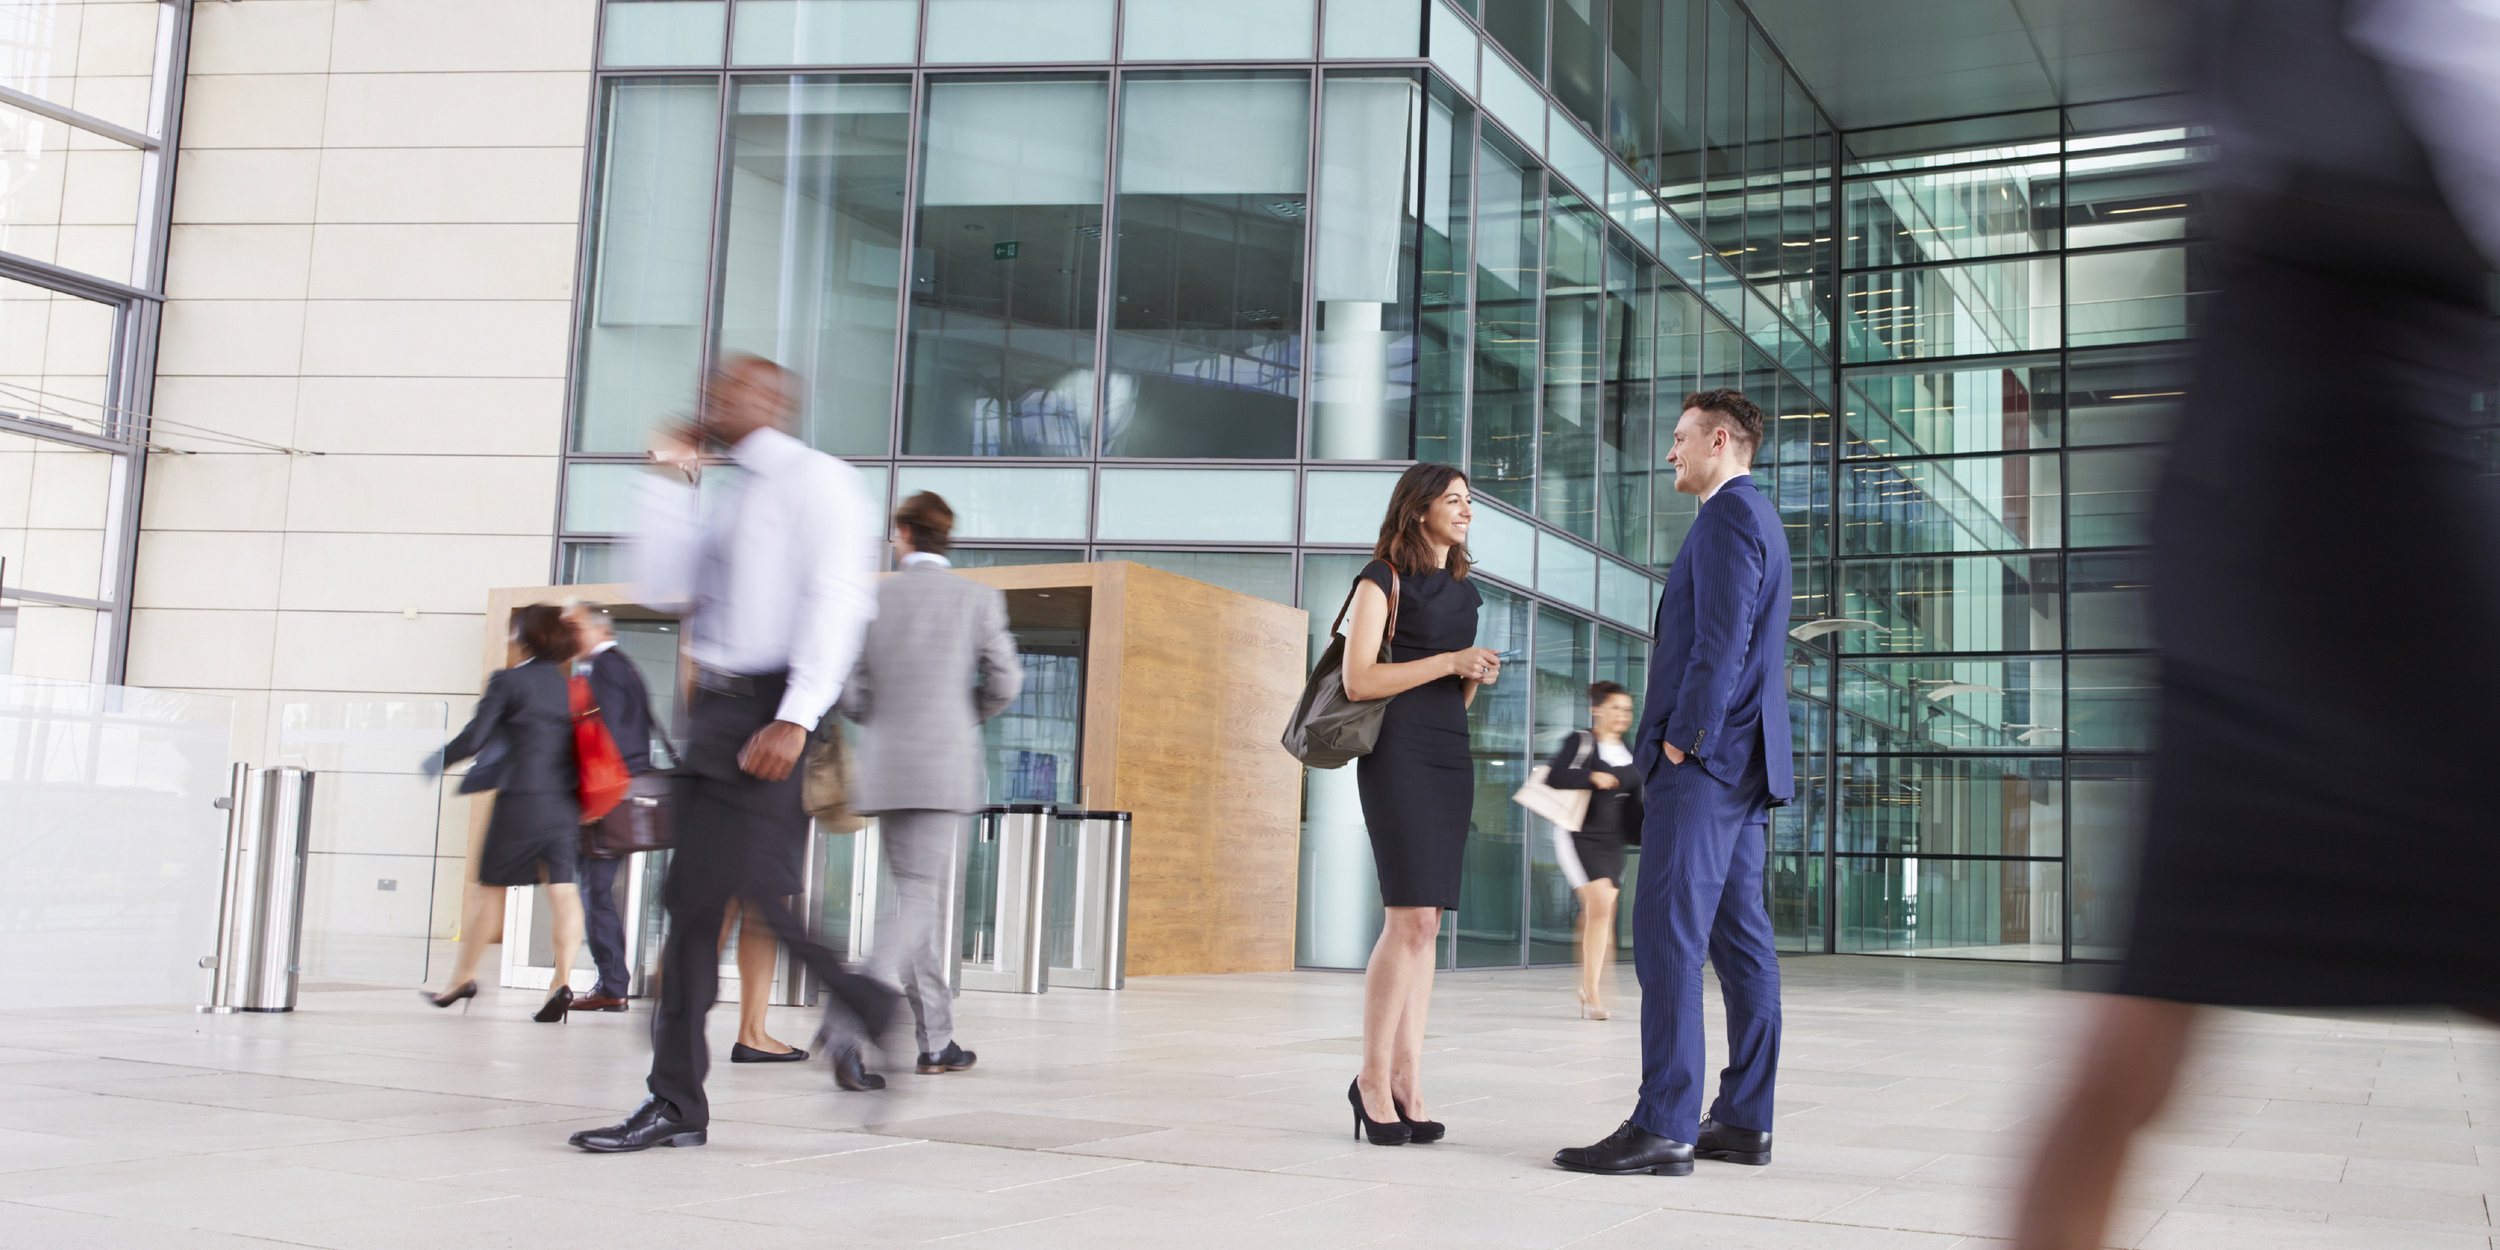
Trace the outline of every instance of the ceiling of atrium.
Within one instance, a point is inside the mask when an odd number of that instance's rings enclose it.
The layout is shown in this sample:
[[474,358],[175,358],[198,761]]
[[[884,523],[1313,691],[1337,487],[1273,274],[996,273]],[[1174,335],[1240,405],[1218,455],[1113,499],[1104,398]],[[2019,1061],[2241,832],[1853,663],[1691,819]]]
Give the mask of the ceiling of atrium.
[[2070,106],[2183,91],[2187,85],[2185,0],[1747,0],[1748,6],[1835,121],[1850,130],[2064,105]]

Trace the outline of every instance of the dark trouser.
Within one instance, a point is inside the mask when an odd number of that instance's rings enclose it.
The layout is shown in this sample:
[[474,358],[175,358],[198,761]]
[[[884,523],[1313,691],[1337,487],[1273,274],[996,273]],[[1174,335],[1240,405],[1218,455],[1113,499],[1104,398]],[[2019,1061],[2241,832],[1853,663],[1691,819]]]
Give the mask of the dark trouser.
[[616,889],[625,859],[619,858],[583,858],[580,862],[580,893],[585,916],[586,937],[599,975],[597,993],[625,998],[630,984],[623,916]]
[[735,758],[753,734],[773,721],[786,681],[779,674],[749,678],[750,690],[733,695],[698,686],[690,703],[686,758],[674,791],[675,845],[663,894],[669,918],[654,1025],[654,1057],[647,1088],[673,1110],[673,1118],[694,1128],[708,1124],[708,1103],[702,1086],[709,1066],[704,1021],[717,996],[719,938],[728,904],[736,898],[771,929],[786,951],[806,964],[834,1001],[828,1017],[853,1018],[871,1035],[882,1034],[894,1008],[895,992],[872,979],[844,970],[834,952],[815,938],[779,895],[793,843],[805,839],[808,822],[800,803],[801,769],[774,783],[739,771]]
[[1652,1133],[1690,1144],[1697,1137],[1706,1054],[1702,1000],[1704,955],[1717,973],[1725,1006],[1729,1056],[1710,1115],[1717,1124],[1769,1132],[1781,1029],[1778,962],[1763,892],[1768,802],[1764,772],[1759,762],[1733,786],[1718,780],[1693,763],[1674,765],[1662,760],[1647,781],[1643,849],[1633,908],[1636,974],[1642,987],[1642,1082],[1633,1122]]

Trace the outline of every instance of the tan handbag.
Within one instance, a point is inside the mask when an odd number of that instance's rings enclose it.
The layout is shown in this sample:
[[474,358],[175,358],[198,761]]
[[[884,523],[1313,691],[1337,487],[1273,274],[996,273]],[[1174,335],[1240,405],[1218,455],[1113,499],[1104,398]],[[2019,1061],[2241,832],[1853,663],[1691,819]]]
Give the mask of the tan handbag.
[[[1551,767],[1540,763],[1532,769],[1526,781],[1511,797],[1515,803],[1545,818],[1559,828],[1576,833],[1584,822],[1593,796],[1593,790],[1557,790],[1546,783]],[[1585,739],[1573,762],[1575,768],[1585,765],[1590,748]]]
[[802,760],[802,807],[827,834],[852,833],[863,827],[866,822],[849,808],[849,796],[854,790],[852,764],[849,749],[841,733],[836,729],[821,736],[812,735]]

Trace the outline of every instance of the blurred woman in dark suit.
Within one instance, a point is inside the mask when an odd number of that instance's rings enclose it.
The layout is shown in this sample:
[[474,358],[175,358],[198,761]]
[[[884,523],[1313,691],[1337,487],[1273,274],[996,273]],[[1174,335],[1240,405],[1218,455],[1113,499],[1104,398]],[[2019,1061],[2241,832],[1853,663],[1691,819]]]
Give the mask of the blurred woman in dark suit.
[[1555,789],[1592,791],[1590,804],[1578,830],[1556,829],[1557,858],[1580,903],[1578,950],[1581,972],[1579,998],[1583,1019],[1608,1020],[1603,1000],[1617,947],[1615,920],[1628,845],[1638,844],[1643,816],[1640,780],[1624,736],[1634,723],[1633,700],[1623,685],[1600,680],[1588,688],[1592,727],[1569,734],[1549,765],[1547,785]]
[[569,983],[572,959],[583,940],[583,911],[575,883],[580,831],[578,776],[567,676],[581,645],[574,625],[556,605],[533,605],[516,611],[513,620],[514,639],[527,657],[519,664],[492,674],[471,722],[447,744],[436,767],[476,756],[492,741],[503,744],[503,768],[479,860],[479,876],[464,918],[460,953],[444,993],[424,995],[438,1008],[475,996],[475,973],[486,946],[485,938],[503,912],[506,888],[544,883],[553,914],[554,991],[533,1018],[541,1022],[562,1022],[573,996]]

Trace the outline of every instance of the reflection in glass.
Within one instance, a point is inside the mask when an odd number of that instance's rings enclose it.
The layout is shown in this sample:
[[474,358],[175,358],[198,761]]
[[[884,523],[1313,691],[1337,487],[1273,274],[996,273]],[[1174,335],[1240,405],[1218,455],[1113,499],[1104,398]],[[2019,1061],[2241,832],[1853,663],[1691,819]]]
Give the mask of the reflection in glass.
[[1292,542],[1295,483],[1291,469],[1174,469],[1105,467],[1101,475],[1100,501],[1094,534],[1100,540],[1155,541]]
[[2054,453],[2040,455],[1909,461],[1850,461],[1842,465],[1841,518],[1846,553],[1855,554],[2011,550],[2058,546],[2061,529],[2060,462]]
[[2212,148],[2172,147],[2074,157],[2066,161],[2066,219],[2069,247],[2095,247],[2196,237],[2205,233],[2207,163],[2213,155]]
[[1114,0],[928,0],[926,61],[933,64],[1022,62],[1029,63],[1108,61],[1112,53]]
[[982,723],[982,732],[989,802],[1029,802],[1072,804],[1078,801],[1083,703],[1085,632],[1082,628],[1028,625],[1011,627],[1023,673],[1023,685],[1016,700],[1006,710]]
[[1412,455],[1418,460],[1465,465],[1471,278],[1468,262],[1476,143],[1475,110],[1438,89],[1430,98],[1425,118],[1426,151],[1421,192],[1420,338],[1416,367],[1418,396]]
[[1303,543],[1337,543],[1371,545],[1377,537],[1398,472],[1345,471],[1312,471],[1305,476]]
[[1306,74],[1278,74],[1174,77],[1131,75],[1124,84],[1110,380],[1106,402],[1105,454],[1114,456],[1291,458],[1297,445],[1310,98]]
[[2139,551],[2073,555],[2068,558],[2069,646],[2078,649],[2139,649],[2153,646],[2150,610],[2151,554]]
[[[1825,948],[1826,933],[1825,906],[1825,861],[1822,855],[1777,850],[1768,857],[1766,885],[1776,949],[1785,952],[1822,952]],[[1797,774],[1801,792],[1808,779],[1802,767]],[[1775,820],[1791,809],[1783,808],[1774,811]]]
[[889,450],[911,88],[904,79],[793,78],[740,82],[733,105],[727,235],[723,260],[720,336],[723,349],[758,354],[796,370],[804,386],[802,427],[810,444],[836,455],[883,455]]
[[974,568],[1079,563],[1085,562],[1085,553],[1080,549],[1028,548],[972,548],[950,545],[948,556],[953,566],[959,568]]
[[2062,866],[2056,862],[1845,857],[1838,860],[1841,921],[1838,948],[1841,953],[1875,953],[2050,962],[2063,960]]
[[1853,363],[2051,349],[2061,345],[2062,290],[2059,259],[2051,257],[1845,275],[1843,280],[1844,342],[1847,360]]
[[1547,31],[1547,0],[1482,0],[1479,16],[1486,31],[1533,77],[1542,77],[1545,65],[1545,42]]
[[582,350],[574,450],[578,452],[640,452],[654,425],[691,414],[704,362],[703,333],[719,117],[719,86],[715,79],[628,78],[607,81],[600,138],[589,287],[583,303]]
[[[1547,84],[1562,106],[1591,130],[1601,132],[1606,108],[1606,52],[1602,31],[1608,0],[1553,0],[1550,16],[1551,61]],[[1637,7],[1629,0],[1615,0],[1614,8]]]
[[2192,335],[2205,298],[2217,283],[2207,271],[2204,250],[2196,247],[2171,247],[2071,255],[2066,262],[2069,341],[2078,347],[2180,339]]
[[[1317,216],[1311,456],[1334,459],[1404,459],[1413,453],[1416,434],[1416,246],[1419,242],[1413,195],[1424,172],[1426,102],[1421,85],[1411,74],[1387,76],[1330,75],[1323,86]],[[1434,110],[1435,156],[1447,150],[1449,109],[1435,99]],[[1439,204],[1441,262],[1448,263],[1447,179]]]
[[1597,457],[1601,504],[1598,520],[1599,541],[1607,550],[1635,559],[1646,559],[1649,548],[1653,451],[1653,403],[1659,271],[1647,261],[1637,261],[1614,235],[1606,253],[1606,300],[1600,368],[1604,381]]
[[1641,180],[1654,185],[1659,179],[1659,103],[1666,75],[1663,63],[1668,47],[1664,28],[1666,17],[1673,16],[1680,25],[1684,6],[1680,0],[1618,0],[1605,6],[1608,29],[1606,96],[1603,124],[1596,126],[1611,153],[1634,171]]
[[718,65],[722,58],[726,4],[723,0],[613,0],[605,6],[600,62],[607,67],[678,66]]
[[2158,662],[2147,657],[2077,657],[2068,664],[2068,700],[2071,734],[2068,745],[2080,749],[2149,750],[2152,745]]
[[2060,163],[2053,161],[1910,173],[1847,183],[1844,194],[1850,229],[1843,262],[1854,269],[1942,260],[1967,260],[2056,249],[2060,244],[2057,202]]
[[1845,397],[1848,439],[1843,456],[1943,454],[2016,451],[2056,446],[2060,440],[2061,387],[2054,357],[1957,367],[1852,371]]
[[2148,542],[2153,494],[2165,455],[2160,448],[2133,448],[2129,449],[2070,453],[2068,465],[2072,547],[2134,545]]
[[1475,344],[1470,464],[1472,485],[1477,494],[1528,511],[1534,508],[1538,302],[1543,211],[1542,176],[1530,162],[1488,131],[1480,148],[1477,222]]
[[2122,956],[2137,844],[2149,785],[2149,765],[2139,760],[2076,759],[2071,766],[2071,840],[2069,858],[2071,949],[2075,959],[2113,960]]
[[2055,657],[1994,660],[1888,661],[1845,658],[1840,662],[1840,749],[1848,751],[2055,751],[2065,744],[2063,664]]
[[1903,653],[2057,649],[2061,636],[2061,559],[2053,556],[1986,556],[1845,562],[1839,565],[1839,616],[1875,622],[1876,630],[1840,633],[1845,651],[1853,653]]
[[967,539],[1083,539],[1087,536],[1088,471],[1080,467],[905,466],[899,470],[895,491],[902,499],[921,491],[935,491],[948,500],[956,514],[955,537]]
[[1975,855],[2055,857],[2062,854],[2064,807],[2063,762],[2055,758],[1844,757],[1840,758],[1842,802],[1837,846],[1841,854]]
[[1340,0],[1327,6],[1323,39],[1323,55],[1332,58],[1412,58],[1421,54],[1424,6],[1404,0]]
[[1596,450],[1601,421],[1598,398],[1605,347],[1603,328],[1606,224],[1565,187],[1556,182],[1552,209],[1547,217],[1543,349],[1544,358],[1538,513],[1545,522],[1592,541],[1596,526]]
[[1469,716],[1475,782],[1459,909],[1455,914],[1458,967],[1517,966],[1522,958],[1522,902],[1528,813],[1510,800],[1528,769],[1530,689],[1534,682],[1525,679],[1530,613],[1529,600],[1480,582],[1483,601],[1476,644],[1503,654],[1511,672],[1492,687],[1479,689]]
[[1595,611],[1598,557],[1593,551],[1541,530],[1537,536],[1537,587],[1541,592],[1574,606]]
[[2079,446],[2167,441],[2183,415],[2188,401],[2190,362],[2184,348],[2165,346],[2071,353],[2064,386],[2072,443]]
[[935,79],[927,86],[917,239],[912,266],[910,344],[903,451],[913,454],[1077,456],[1090,451],[1094,384],[1094,342],[1101,235],[1107,85],[1101,78]]

